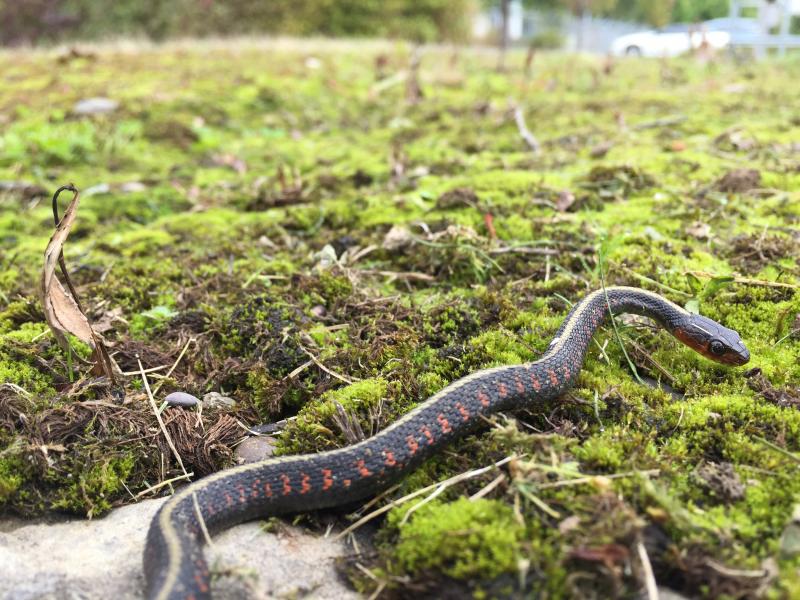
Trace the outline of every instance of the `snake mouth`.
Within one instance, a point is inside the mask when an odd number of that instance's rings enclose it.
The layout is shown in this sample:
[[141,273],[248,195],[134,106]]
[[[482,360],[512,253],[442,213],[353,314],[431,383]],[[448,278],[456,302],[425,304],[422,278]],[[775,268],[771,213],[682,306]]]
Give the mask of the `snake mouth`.
[[740,348],[733,351],[725,355],[726,359],[725,364],[729,364],[735,366],[742,366],[748,363],[751,357],[749,350],[744,345],[740,343]]
[[735,342],[713,337],[706,329],[698,327],[685,328],[679,327],[673,330],[672,334],[683,343],[706,358],[718,363],[730,366],[741,366],[747,364],[750,359],[750,352],[738,338]]

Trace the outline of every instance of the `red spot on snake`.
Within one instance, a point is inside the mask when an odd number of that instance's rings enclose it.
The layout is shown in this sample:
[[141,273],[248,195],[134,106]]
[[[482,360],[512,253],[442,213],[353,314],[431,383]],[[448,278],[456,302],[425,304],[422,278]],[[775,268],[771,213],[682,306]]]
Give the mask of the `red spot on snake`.
[[553,369],[548,369],[548,373],[550,378],[550,380],[553,386],[558,386],[559,382],[557,375]]
[[517,392],[520,394],[524,394],[525,392],[525,388],[523,383],[519,376],[520,375],[515,375],[515,380]]
[[244,504],[246,501],[246,491],[244,487],[245,486],[239,486],[238,489],[239,493],[239,497],[240,503]]
[[498,385],[498,391],[499,395],[501,398],[505,398],[508,394],[507,386],[503,383],[501,381]]
[[255,499],[258,498],[260,492],[259,491],[261,481],[260,479],[256,479],[253,483],[251,493],[251,498]]
[[351,480],[349,479],[344,479],[343,481],[343,485],[348,489],[351,484]]
[[455,406],[461,414],[464,421],[468,421],[470,417],[470,413],[469,412],[460,402],[456,402]]
[[448,420],[444,416],[441,412],[437,417],[437,420],[441,427],[443,433],[447,434],[452,431]]
[[234,504],[234,502],[232,498],[229,494],[226,493],[225,496],[226,501],[226,505],[231,508]]
[[565,377],[568,379],[569,378],[571,373],[568,365],[564,365],[563,369]]
[[301,472],[302,479],[301,480],[301,489],[300,494],[304,494],[311,490],[310,482],[310,476],[306,474]]
[[266,497],[272,497],[272,492],[270,483],[266,483],[264,487]]
[[365,465],[365,460],[361,459],[357,461],[357,464],[359,472],[362,477],[368,477],[372,475],[372,472],[367,469]]
[[281,479],[283,483],[283,495],[287,495],[291,493],[292,489],[290,483],[290,478],[287,474],[282,474]]
[[412,455],[415,454],[418,449],[419,445],[417,441],[411,436],[409,435],[406,439],[407,445]]
[[422,432],[426,437],[430,446],[434,443],[434,438],[430,430],[427,426],[424,425],[420,428]]
[[323,490],[328,490],[333,485],[332,472],[330,469],[322,469],[323,477]]
[[205,594],[209,592],[208,586],[205,582],[203,577],[201,573],[196,573],[194,578],[197,585],[197,587],[200,592]]
[[477,396],[482,406],[487,407],[491,404],[489,398],[483,391],[479,391]]
[[394,467],[397,463],[392,452],[384,449],[385,459],[385,464],[390,467]]

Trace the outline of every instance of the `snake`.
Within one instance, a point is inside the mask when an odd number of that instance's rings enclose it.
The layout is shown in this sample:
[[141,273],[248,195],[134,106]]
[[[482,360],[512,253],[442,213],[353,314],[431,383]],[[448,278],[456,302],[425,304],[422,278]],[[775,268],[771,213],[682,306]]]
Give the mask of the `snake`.
[[724,365],[735,366],[746,364],[751,356],[738,333],[704,316],[690,312],[655,293],[634,287],[605,287],[590,293],[572,307],[542,357],[533,362],[482,369],[456,380],[375,435],[355,444],[315,454],[274,457],[225,469],[183,487],[159,508],[148,530],[143,558],[147,597],[152,600],[202,600],[211,598],[210,572],[201,550],[209,535],[246,520],[329,508],[362,500],[382,492],[454,440],[479,428],[485,417],[496,412],[533,407],[537,404],[558,398],[577,382],[593,335],[608,318],[627,312],[648,317],[698,354]]

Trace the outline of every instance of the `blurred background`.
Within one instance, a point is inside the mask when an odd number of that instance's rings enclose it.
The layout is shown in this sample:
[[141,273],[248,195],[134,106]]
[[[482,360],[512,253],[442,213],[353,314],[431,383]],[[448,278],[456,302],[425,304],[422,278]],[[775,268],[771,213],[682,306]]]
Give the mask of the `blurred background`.
[[[100,0],[0,0],[0,44],[12,46],[127,37],[161,40],[178,37],[198,37],[240,35],[269,35],[400,38],[420,42],[473,42],[527,45],[536,48],[562,48],[600,53],[655,55],[680,53],[688,32],[725,33],[708,39],[712,45],[754,49],[757,53],[774,47],[780,52],[800,46],[800,0],[325,0],[127,0],[110,3]],[[650,37],[626,42],[618,41],[625,35],[647,33]],[[670,40],[677,33],[684,39]]]

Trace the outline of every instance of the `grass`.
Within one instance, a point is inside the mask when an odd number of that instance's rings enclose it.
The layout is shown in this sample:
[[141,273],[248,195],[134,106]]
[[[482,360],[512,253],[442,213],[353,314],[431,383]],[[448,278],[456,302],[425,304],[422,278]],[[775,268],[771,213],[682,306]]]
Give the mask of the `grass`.
[[[0,507],[27,516],[62,510],[94,517],[143,493],[161,493],[181,471],[147,402],[138,361],[158,390],[156,404],[170,391],[219,392],[236,400],[236,406],[192,412],[168,407],[161,416],[187,471],[201,475],[231,464],[240,421],[250,425],[298,415],[277,445],[281,453],[324,451],[381,429],[450,382],[483,367],[529,361],[544,352],[572,302],[604,284],[644,286],[741,332],[759,374],[716,366],[641,322],[624,319],[598,336],[576,388],[558,402],[521,409],[452,447],[407,477],[387,501],[516,454],[503,467],[449,486],[405,518],[418,499],[389,509],[376,537],[379,553],[345,574],[359,590],[395,594],[460,592],[477,597],[629,597],[646,586],[643,547],[659,584],[702,597],[788,597],[800,584],[800,560],[784,542],[800,494],[796,458],[800,449],[800,138],[800,114],[790,82],[800,76],[796,59],[737,64],[727,59],[650,61],[539,54],[526,76],[523,55],[511,53],[508,72],[497,73],[489,51],[425,48],[419,73],[423,99],[407,99],[405,78],[411,51],[402,44],[239,40],[234,42],[89,46],[81,57],[55,50],[0,53],[0,181],[0,235]],[[75,227],[65,247],[66,263],[92,320],[101,328],[124,375],[117,390],[93,378],[84,364],[89,349],[73,339],[74,355],[65,356],[47,331],[35,289],[52,225],[47,193],[70,180],[84,192]],[[108,96],[121,104],[112,114],[76,116],[72,105],[91,96]],[[542,152],[532,153],[514,122],[516,104]]]

